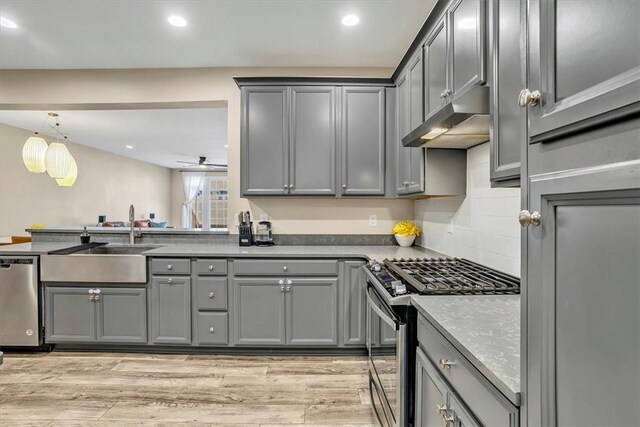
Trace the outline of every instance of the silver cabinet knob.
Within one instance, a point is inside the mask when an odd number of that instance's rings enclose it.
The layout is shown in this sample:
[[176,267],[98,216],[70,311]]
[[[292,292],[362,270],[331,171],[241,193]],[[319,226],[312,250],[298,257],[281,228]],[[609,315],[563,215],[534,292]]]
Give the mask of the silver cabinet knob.
[[208,294],[208,298],[213,299],[214,299],[214,294],[215,293],[211,292]]
[[169,284],[173,283],[173,279],[172,278],[168,278],[167,281],[168,285]]
[[443,358],[441,359],[440,359],[438,363],[442,369],[450,369],[455,363],[447,359]]
[[289,187],[286,183],[283,187],[285,190],[289,188]]
[[94,291],[95,293],[94,289],[89,289],[88,291],[89,297],[89,301],[93,302],[94,301],[95,301]]
[[531,91],[528,89],[524,89],[519,93],[518,100],[518,106],[523,107],[534,106],[539,104],[541,99],[541,93],[537,90]]
[[288,267],[286,265],[284,266],[283,267],[283,271],[286,271],[284,272],[288,271]]
[[292,280],[291,279],[287,279],[286,283],[287,285],[291,285],[292,284]]
[[519,213],[518,218],[520,225],[524,228],[529,227],[531,224],[536,226],[540,224],[541,220],[541,216],[539,212],[535,211],[531,213],[527,210],[523,210]]
[[342,187],[343,190],[346,190],[347,189],[347,185],[345,184],[343,184]]
[[405,186],[409,186],[410,184],[410,182],[408,181],[404,181],[403,184]]
[[437,409],[438,413],[442,414],[447,412],[448,410],[447,406],[445,404],[439,405],[441,404],[436,404]]
[[172,270],[173,268],[174,267],[170,264],[168,264],[167,267],[168,270]]
[[215,330],[213,326],[212,325],[209,329],[210,334],[211,333],[215,333]]
[[278,283],[281,285],[285,284],[284,283],[284,280],[282,279],[280,279]]
[[214,266],[213,265],[209,265],[208,268],[209,271],[213,271],[214,270]]
[[284,292],[285,291],[285,287],[284,286],[280,286],[280,292]]

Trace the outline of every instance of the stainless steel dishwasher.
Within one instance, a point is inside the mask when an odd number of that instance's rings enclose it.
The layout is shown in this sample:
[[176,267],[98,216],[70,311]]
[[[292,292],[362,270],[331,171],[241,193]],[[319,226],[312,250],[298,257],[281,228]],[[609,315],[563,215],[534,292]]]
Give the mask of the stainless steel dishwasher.
[[0,347],[12,346],[21,347],[36,347],[42,344],[40,331],[39,312],[38,267],[37,257],[22,257],[0,256]]

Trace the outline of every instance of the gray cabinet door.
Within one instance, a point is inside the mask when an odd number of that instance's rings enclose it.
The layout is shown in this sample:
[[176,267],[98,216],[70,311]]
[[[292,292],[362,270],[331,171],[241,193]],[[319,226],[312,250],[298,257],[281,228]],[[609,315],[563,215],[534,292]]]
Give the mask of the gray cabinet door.
[[426,39],[424,50],[425,62],[424,68],[425,72],[424,84],[425,88],[425,117],[429,116],[435,111],[441,108],[447,102],[444,93],[448,86],[448,66],[446,17],[443,16],[439,22],[434,27]]
[[640,2],[633,0],[604,1],[600,0],[532,0],[529,4],[529,86],[531,90],[540,90],[542,98],[540,104],[529,108],[530,134],[533,142],[544,141],[627,115],[637,114],[640,109],[640,36],[638,25],[640,18]]
[[147,343],[147,330],[146,289],[129,289],[101,287],[98,301],[96,305],[97,313],[97,342]]
[[397,101],[397,125],[396,152],[396,194],[401,195],[406,194],[410,182],[409,173],[411,165],[411,149],[403,146],[401,139],[410,132],[411,115],[410,112],[410,84],[406,72],[396,81],[397,89],[396,93]]
[[278,87],[256,86],[256,87],[242,87],[241,146],[241,185],[243,195],[283,195],[288,193],[289,173],[288,153],[289,149],[288,133],[289,119],[288,87]]
[[234,343],[242,345],[280,345],[286,343],[285,328],[285,308],[284,279],[270,278],[253,278],[249,279],[234,279],[233,284],[234,301],[233,310],[234,320],[233,324],[234,334]]
[[349,346],[362,346],[366,344],[366,311],[367,307],[366,300],[366,283],[365,274],[363,270],[364,262],[360,261],[345,261],[344,264],[342,281],[343,337],[343,344]]
[[384,195],[385,181],[385,87],[342,87],[341,164],[341,189],[343,195]]
[[286,280],[286,343],[293,345],[337,345],[338,319],[338,283],[336,278],[320,278],[316,279],[306,278],[292,278]]
[[290,129],[289,176],[290,194],[301,195],[335,195],[335,175],[337,130],[336,125],[336,100],[334,87],[311,86],[307,87],[291,87],[291,112]]
[[427,357],[421,349],[417,347],[416,354],[415,414],[415,426],[428,427],[440,427],[444,425],[443,417],[438,408],[447,408],[447,390],[437,371],[432,366]]
[[[450,38],[449,51],[449,59],[451,66],[449,71],[450,83],[448,88],[453,96],[464,92],[473,86],[485,81],[485,0],[455,0],[448,11],[448,17]],[[519,21],[514,21],[511,25],[518,26]]]
[[51,343],[78,342],[92,342],[96,340],[95,315],[95,302],[90,297],[89,288],[83,287],[47,287],[45,293],[45,328],[46,342]]
[[[495,183],[509,181],[513,184],[519,184],[521,165],[521,150],[526,146],[527,136],[527,122],[526,109],[519,108],[517,101],[520,90],[525,86],[525,64],[522,54],[526,40],[526,2],[519,0],[509,1],[489,0],[492,66],[491,91],[491,122],[492,126],[490,143],[491,159],[491,181]],[[523,25],[514,25],[520,21]]]
[[[420,49],[409,64],[407,78],[409,85],[409,117],[410,115],[409,131],[412,131],[424,122],[424,98],[425,94],[424,85],[423,49]],[[407,178],[405,183],[405,194],[412,194],[424,191],[424,148],[413,148],[401,147],[408,152],[409,160],[408,158]]]
[[152,342],[158,344],[191,344],[191,281],[189,277],[153,277],[151,284],[151,304],[150,311]]
[[631,161],[531,176],[529,190],[529,210],[541,213],[541,225],[529,227],[526,233],[527,251],[527,282],[528,342],[527,408],[529,425],[562,426],[607,426],[616,427],[640,425],[640,343],[640,207],[640,160]]

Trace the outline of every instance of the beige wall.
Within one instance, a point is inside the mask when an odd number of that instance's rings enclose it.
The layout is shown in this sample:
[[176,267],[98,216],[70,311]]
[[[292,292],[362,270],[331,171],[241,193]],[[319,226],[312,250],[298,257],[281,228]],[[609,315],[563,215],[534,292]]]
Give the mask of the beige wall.
[[[110,220],[128,220],[128,207],[132,202],[136,207],[136,218],[147,218],[150,212],[156,213],[158,219],[167,218],[171,215],[171,173],[169,169],[72,143],[67,144],[78,165],[78,178],[73,187],[59,187],[55,181],[46,174],[29,173],[22,162],[22,147],[32,132],[0,123],[0,236],[25,235],[24,230],[36,222],[49,227],[64,226],[95,225],[98,215],[103,214]],[[46,138],[50,143],[55,141]]]
[[[248,200],[240,197],[240,91],[232,80],[233,76],[358,76],[389,77],[392,69],[332,68],[311,69],[287,68],[203,68],[197,69],[78,70],[0,70],[0,108],[6,109],[19,107],[28,108],[44,104],[80,104],[209,101],[222,100],[228,102],[229,181],[229,220],[231,225],[238,210],[252,210],[253,217],[257,219],[262,211],[269,213],[276,233],[369,233],[388,234],[394,221],[413,217],[413,202],[406,200],[390,200],[374,199],[362,200],[256,199]],[[368,214],[377,214],[378,227],[369,227]],[[174,178],[173,189],[174,198],[182,193]],[[175,214],[179,201],[175,201],[173,221],[179,221]]]

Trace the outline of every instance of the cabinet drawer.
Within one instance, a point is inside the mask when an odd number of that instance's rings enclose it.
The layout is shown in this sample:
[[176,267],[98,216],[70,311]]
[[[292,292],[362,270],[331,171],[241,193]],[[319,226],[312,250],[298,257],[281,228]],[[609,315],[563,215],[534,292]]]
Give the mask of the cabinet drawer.
[[268,275],[287,276],[291,275],[300,276],[336,276],[338,273],[338,260],[256,260],[246,259],[248,260],[234,260],[234,269],[235,275]]
[[197,332],[196,332],[198,344],[203,345],[228,344],[228,317],[227,313],[215,313],[199,312],[197,316]]
[[227,259],[198,259],[196,263],[196,270],[198,275],[227,275]]
[[[518,413],[517,409],[473,366],[422,316],[418,316],[418,339],[420,347],[422,348],[441,374],[447,379],[454,389],[478,418],[483,425],[500,427],[501,426],[507,427],[511,425],[512,416]],[[448,368],[443,367],[440,360],[448,360],[453,364]]]
[[196,290],[197,306],[198,310],[227,310],[227,278],[209,277],[199,277],[196,282]]
[[190,259],[151,259],[151,270],[152,274],[159,274],[186,275],[190,274],[191,269],[189,264],[191,263]]

